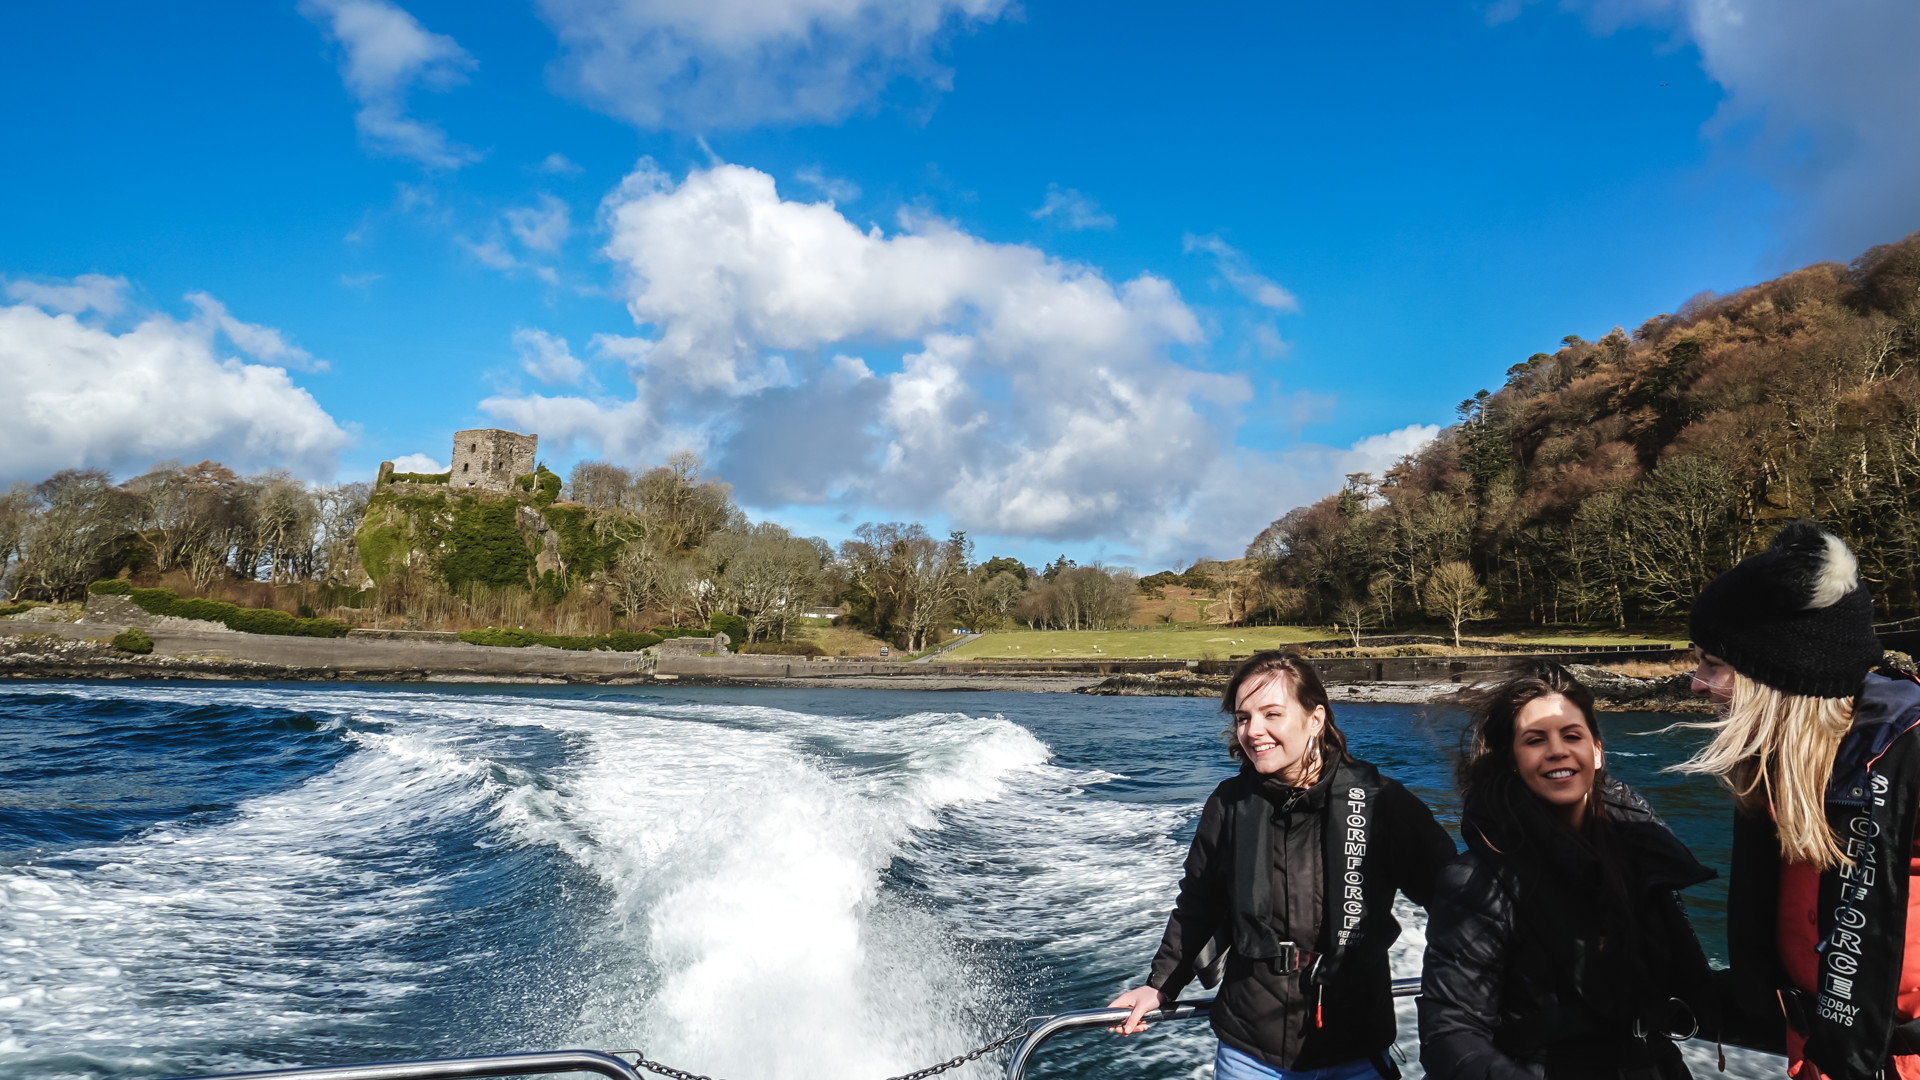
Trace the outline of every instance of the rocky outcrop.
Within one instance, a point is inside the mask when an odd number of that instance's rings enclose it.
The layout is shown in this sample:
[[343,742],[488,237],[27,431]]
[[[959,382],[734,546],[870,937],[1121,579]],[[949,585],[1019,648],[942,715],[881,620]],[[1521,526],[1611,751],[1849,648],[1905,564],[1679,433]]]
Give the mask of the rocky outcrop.
[[76,604],[50,604],[35,607],[6,617],[7,621],[34,623],[68,623],[76,621],[80,614],[80,610]]
[[158,630],[192,631],[208,633],[232,634],[239,633],[220,622],[154,615],[135,604],[129,596],[120,595],[89,594],[84,613],[77,622],[82,625],[96,625],[135,628],[147,631]]
[[1102,696],[1198,697],[1219,698],[1223,692],[1229,677],[1224,675],[1204,675],[1180,671],[1161,674],[1122,674],[1112,676],[1093,686],[1087,687],[1077,692]]

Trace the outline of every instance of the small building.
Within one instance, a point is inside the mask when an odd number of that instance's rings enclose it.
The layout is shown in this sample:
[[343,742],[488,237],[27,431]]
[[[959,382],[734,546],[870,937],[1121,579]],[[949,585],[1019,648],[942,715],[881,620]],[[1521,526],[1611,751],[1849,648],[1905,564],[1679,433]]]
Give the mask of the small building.
[[455,488],[478,488],[497,491],[510,491],[517,477],[534,473],[536,468],[537,435],[525,435],[498,429],[473,429],[455,432],[448,484]]

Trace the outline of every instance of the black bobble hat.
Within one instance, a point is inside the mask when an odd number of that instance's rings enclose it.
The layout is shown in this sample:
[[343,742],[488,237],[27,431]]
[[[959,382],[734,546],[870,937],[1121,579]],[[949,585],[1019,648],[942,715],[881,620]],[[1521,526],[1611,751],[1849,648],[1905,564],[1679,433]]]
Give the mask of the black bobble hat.
[[1738,673],[1788,694],[1832,698],[1856,696],[1866,674],[1880,662],[1883,652],[1873,629],[1870,593],[1858,576],[1856,559],[1844,543],[1812,522],[1797,521],[1778,531],[1765,551],[1752,555],[1712,581],[1698,596],[1691,611],[1690,630],[1694,645],[1731,665]]

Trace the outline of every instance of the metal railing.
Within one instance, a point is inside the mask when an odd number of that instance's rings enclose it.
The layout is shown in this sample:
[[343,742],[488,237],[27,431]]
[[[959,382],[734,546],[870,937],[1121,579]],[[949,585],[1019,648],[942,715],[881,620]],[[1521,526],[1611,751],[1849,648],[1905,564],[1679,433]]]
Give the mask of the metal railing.
[[[609,1053],[587,1049],[444,1059],[263,1070],[198,1077],[190,1080],[468,1080],[575,1072],[594,1073],[612,1080],[645,1080],[635,1066]],[[1045,1042],[1066,1031],[1112,1026],[1129,1016],[1129,1010],[1112,1008],[1075,1011],[1027,1018],[1027,1035],[1015,1046],[1005,1071],[1008,1080],[1022,1080],[1031,1057]],[[1208,1016],[1214,998],[1176,1002],[1173,1007],[1147,1014],[1147,1021],[1154,1023]],[[1418,977],[1392,980],[1391,993],[1396,997],[1417,995],[1421,985]]]
[[[1109,1027],[1125,1019],[1131,1013],[1126,1008],[1102,1008],[1029,1018],[1029,1035],[1016,1045],[1007,1065],[1006,1080],[1023,1080],[1025,1070],[1032,1055],[1043,1044],[1057,1035],[1070,1030]],[[1173,1008],[1150,1013],[1145,1018],[1149,1023],[1195,1018],[1209,1015],[1214,998],[1175,1002]],[[1391,992],[1394,997],[1414,996],[1419,993],[1421,981],[1418,977],[1392,979]]]
[[203,1077],[196,1080],[386,1080],[463,1080],[575,1072],[595,1073],[613,1080],[643,1080],[640,1073],[625,1061],[604,1052],[588,1050],[573,1050],[431,1060],[373,1063],[266,1070]]

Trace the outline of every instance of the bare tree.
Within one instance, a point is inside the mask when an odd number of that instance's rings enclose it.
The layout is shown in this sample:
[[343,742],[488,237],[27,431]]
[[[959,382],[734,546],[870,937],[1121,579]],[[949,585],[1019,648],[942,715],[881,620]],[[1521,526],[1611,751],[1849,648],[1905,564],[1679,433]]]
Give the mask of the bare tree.
[[88,583],[104,572],[115,549],[132,534],[138,520],[138,499],[114,485],[105,470],[62,470],[33,489],[44,508],[34,519],[23,540],[17,588],[35,592],[53,601],[80,596]]
[[1394,602],[1396,587],[1395,576],[1389,571],[1383,570],[1375,574],[1368,582],[1368,594],[1386,626],[1391,628],[1394,622]]
[[791,536],[784,528],[769,522],[752,527],[726,565],[721,588],[748,625],[748,640],[777,638],[784,640],[787,629],[817,590],[822,566],[819,552],[811,542]]
[[1458,560],[1440,564],[1428,577],[1423,592],[1424,607],[1428,613],[1447,620],[1451,627],[1456,648],[1460,646],[1460,629],[1464,622],[1486,617],[1484,609],[1486,592],[1469,564]]
[[13,596],[17,588],[17,563],[23,552],[23,542],[41,508],[39,497],[32,487],[22,482],[15,482],[4,495],[0,495],[0,582],[6,585],[6,595]]
[[365,481],[319,487],[314,490],[322,574],[327,581],[353,585],[362,580],[355,537],[372,488]]
[[250,479],[252,541],[249,547],[265,567],[267,579],[275,584],[311,575],[318,509],[312,495],[302,483],[283,470],[271,470]]
[[1337,622],[1344,625],[1353,642],[1355,648],[1361,647],[1361,634],[1374,626],[1376,613],[1374,604],[1369,600],[1357,597],[1349,597],[1341,600],[1334,609]]
[[606,462],[589,461],[576,464],[569,473],[568,498],[592,507],[614,507],[628,505],[632,498],[635,481],[632,471]]
[[647,471],[635,481],[633,492],[644,527],[660,548],[669,552],[690,550],[703,544],[708,537],[728,527],[738,514],[732,502],[730,485],[702,478],[704,463],[688,451],[674,453],[665,465]]

